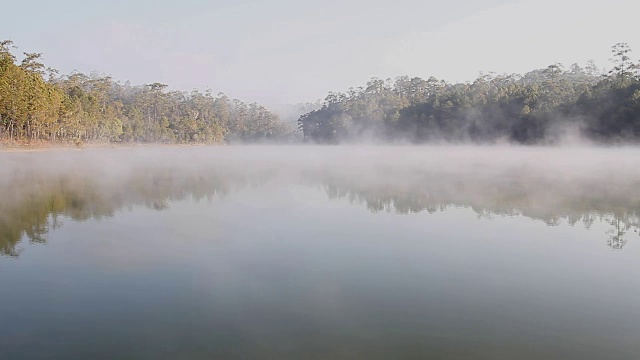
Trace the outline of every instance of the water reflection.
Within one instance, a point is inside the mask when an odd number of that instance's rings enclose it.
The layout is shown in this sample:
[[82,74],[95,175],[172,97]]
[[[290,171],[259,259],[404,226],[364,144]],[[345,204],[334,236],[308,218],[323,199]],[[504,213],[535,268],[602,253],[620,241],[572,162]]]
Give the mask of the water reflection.
[[[585,179],[578,183],[574,177],[570,182],[554,181],[533,177],[528,171],[505,173],[497,177],[477,177],[472,179],[462,174],[453,174],[426,172],[418,176],[413,173],[393,177],[392,181],[385,181],[382,173],[389,173],[381,169],[378,182],[368,182],[358,177],[342,177],[324,173],[322,187],[330,199],[348,199],[349,203],[365,205],[372,213],[383,211],[405,214],[424,212],[433,213],[461,207],[473,209],[479,217],[490,218],[494,216],[521,216],[542,221],[549,226],[557,226],[564,222],[572,226],[580,224],[589,230],[596,221],[608,224],[611,228],[607,233],[607,245],[613,249],[620,250],[626,245],[629,235],[639,233],[640,225],[640,189],[635,181],[599,184],[599,179]],[[314,173],[311,177],[322,176]]]
[[160,210],[166,209],[174,201],[191,198],[197,201],[205,199],[211,200],[216,196],[224,196],[234,187],[246,186],[244,177],[236,177],[231,174],[222,177],[215,173],[203,172],[176,175],[174,169],[138,169],[125,176],[119,175],[111,178],[105,174],[89,174],[81,175],[31,171],[18,173],[5,183],[0,191],[7,195],[0,204],[0,254],[10,256],[18,256],[17,246],[24,236],[32,243],[46,243],[46,233],[62,225],[63,218],[79,221],[113,216],[118,210],[139,206]]
[[34,167],[5,173],[0,182],[0,193],[4,194],[0,207],[0,255],[15,257],[19,255],[20,242],[24,239],[36,243],[45,243],[48,232],[62,225],[64,218],[79,221],[113,216],[119,210],[139,206],[162,210],[175,201],[186,199],[215,201],[216,197],[229,195],[248,186],[262,187],[266,182],[286,187],[299,183],[321,188],[330,199],[347,199],[350,203],[363,205],[373,213],[384,211],[400,214],[441,212],[454,207],[472,208],[480,217],[505,216],[522,216],[542,221],[552,227],[564,222],[572,225],[581,224],[588,229],[596,222],[606,223],[611,227],[607,234],[607,245],[613,249],[622,249],[633,234],[637,234],[639,229],[640,187],[636,178],[610,178],[604,184],[601,176],[550,177],[523,166],[497,167],[492,169],[468,167],[463,168],[419,167],[376,162],[358,168],[283,164],[274,162],[259,166],[233,166],[213,161],[206,166],[160,165],[131,166],[125,170],[96,166],[87,171],[73,171],[66,167],[55,170]]

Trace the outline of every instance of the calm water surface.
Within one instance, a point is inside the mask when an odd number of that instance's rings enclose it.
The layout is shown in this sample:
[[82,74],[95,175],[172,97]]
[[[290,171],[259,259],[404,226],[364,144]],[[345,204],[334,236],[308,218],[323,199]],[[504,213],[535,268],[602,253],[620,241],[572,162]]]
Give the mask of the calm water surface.
[[640,202],[640,158],[635,149],[591,149],[425,148],[382,147],[376,148],[246,148],[122,149],[0,154],[0,359],[640,359],[640,238],[637,231]]

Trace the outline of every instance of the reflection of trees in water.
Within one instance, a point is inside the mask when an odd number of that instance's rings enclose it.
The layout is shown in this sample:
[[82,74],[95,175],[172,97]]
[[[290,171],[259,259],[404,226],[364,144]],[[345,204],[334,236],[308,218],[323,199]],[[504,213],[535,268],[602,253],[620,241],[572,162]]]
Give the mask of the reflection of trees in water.
[[629,230],[633,229],[633,232],[638,233],[639,226],[637,217],[633,221],[629,221],[629,219],[622,219],[618,217],[614,217],[606,220],[612,227],[607,233],[609,236],[608,242],[607,242],[610,247],[617,250],[622,249],[627,242],[625,235]]
[[[615,250],[623,248],[630,233],[639,233],[640,186],[629,179],[615,180],[608,184],[600,178],[563,180],[525,172],[482,172],[476,169],[448,171],[410,171],[404,168],[370,169],[362,172],[323,168],[288,171],[285,181],[292,181],[302,174],[303,183],[321,185],[330,199],[348,199],[351,203],[364,204],[371,212],[392,211],[401,214],[423,212],[436,213],[455,207],[471,208],[481,217],[518,215],[540,220],[550,226],[556,226],[564,221],[573,226],[580,223],[589,229],[595,222],[610,223],[608,245]],[[19,171],[7,179],[0,179],[0,193],[6,194],[0,202],[0,255],[18,256],[16,247],[23,238],[36,243],[45,243],[45,234],[61,225],[61,219],[66,217],[78,221],[111,217],[120,209],[142,206],[158,210],[166,209],[171,202],[191,198],[198,201],[225,194],[234,189],[246,186],[259,186],[279,171],[275,168],[266,166],[258,169],[241,167],[208,169],[198,168],[139,168],[116,175],[111,172],[55,172]]]
[[[439,174],[405,175],[397,176],[388,181],[367,181],[363,178],[325,175],[322,182],[323,189],[331,199],[346,199],[351,203],[362,204],[372,212],[386,211],[401,214],[424,212],[432,213],[444,211],[450,208],[470,208],[481,217],[504,216],[522,216],[541,221],[550,226],[556,226],[564,222],[572,226],[580,223],[589,230],[595,222],[609,224],[612,228],[606,233],[609,237],[607,243],[613,249],[622,249],[627,242],[627,232],[640,233],[640,189],[631,181],[615,184],[598,183],[601,179],[579,182],[574,179],[569,182],[555,182],[548,178],[531,178],[531,174],[513,174],[500,177],[467,177],[462,174]],[[381,172],[381,178],[386,179]]]
[[61,225],[61,218],[66,217],[76,221],[84,221],[92,218],[97,219],[113,216],[116,211],[135,206],[143,206],[158,210],[167,209],[169,202],[190,198],[197,200],[210,199],[217,195],[225,195],[233,186],[245,183],[242,177],[227,176],[223,178],[214,172],[178,172],[171,169],[157,170],[141,169],[126,175],[102,178],[98,175],[79,175],[72,174],[56,175],[34,172],[19,173],[2,186],[2,193],[8,194],[0,204],[0,255],[17,256],[19,252],[15,247],[25,236],[32,243],[45,243],[45,234]]

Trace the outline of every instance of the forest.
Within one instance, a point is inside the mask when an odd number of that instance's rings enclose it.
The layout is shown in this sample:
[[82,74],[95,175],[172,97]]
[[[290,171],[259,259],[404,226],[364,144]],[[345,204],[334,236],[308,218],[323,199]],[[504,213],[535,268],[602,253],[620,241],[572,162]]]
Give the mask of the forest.
[[640,141],[640,66],[630,58],[631,48],[625,43],[619,43],[612,47],[613,68],[609,71],[600,70],[592,61],[584,68],[576,64],[566,68],[559,63],[521,75],[514,74],[508,75],[484,74],[472,82],[450,83],[435,78],[403,77],[385,80],[373,78],[364,86],[349,89],[346,93],[330,92],[321,107],[300,117],[298,124],[306,142],[327,143],[341,143],[371,141],[413,143],[439,142],[492,144],[497,143],[552,144],[570,140],[603,143],[632,143]]
[[344,92],[330,92],[319,106],[305,109],[298,121],[298,131],[263,106],[230,98],[222,93],[169,91],[167,84],[155,83],[136,86],[116,81],[109,76],[77,73],[62,75],[41,63],[41,53],[24,53],[21,61],[13,54],[13,41],[0,41],[0,141],[11,142],[137,143],[217,144],[221,143],[288,142],[300,141],[296,133],[301,131],[305,142],[331,144],[376,141],[387,143],[487,143],[552,144],[570,140],[585,140],[601,143],[637,143],[640,139],[640,65],[632,60],[629,44],[619,43],[612,47],[613,68],[606,72],[591,62],[585,68],[573,63],[569,68],[556,64],[521,75],[483,74],[472,82],[450,83],[439,79],[402,76],[394,79],[373,78],[364,85]]
[[29,143],[39,141],[85,143],[89,142],[132,143],[194,143],[207,144],[237,142],[257,142],[290,141],[295,128],[279,121],[278,116],[259,105],[230,98],[221,93],[215,96],[208,92],[194,92],[167,91],[167,84],[155,83],[139,86],[118,82],[107,76],[76,73],[60,76],[56,70],[45,66],[41,61],[42,53],[24,53],[24,57],[20,62],[12,52],[15,48],[12,41],[0,41],[0,140]]

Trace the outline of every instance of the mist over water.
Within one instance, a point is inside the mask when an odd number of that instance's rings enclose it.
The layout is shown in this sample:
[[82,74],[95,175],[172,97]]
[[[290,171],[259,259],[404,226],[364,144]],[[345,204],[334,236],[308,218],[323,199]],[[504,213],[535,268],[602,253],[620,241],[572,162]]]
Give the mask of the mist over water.
[[[158,200],[169,201],[175,195],[198,197],[236,190],[248,185],[278,187],[287,187],[300,183],[323,188],[329,197],[347,197],[364,203],[373,210],[387,210],[401,213],[418,212],[432,207],[459,206],[503,214],[522,214],[548,221],[579,215],[634,213],[639,204],[640,160],[635,147],[624,148],[473,146],[345,146],[341,147],[317,146],[251,146],[247,147],[188,148],[158,147],[15,153],[2,153],[3,170],[0,174],[0,185],[7,190],[2,206],[6,209],[17,206],[31,196],[41,195],[47,191],[69,190],[83,196],[83,189],[94,191],[93,197],[119,197],[123,205],[132,205],[157,191]],[[91,206],[91,199],[83,199],[83,204]],[[79,180],[84,186],[74,186]]]
[[145,147],[0,153],[0,289],[0,304],[0,353],[15,359],[108,356],[143,359],[183,358],[374,359],[397,358],[496,359],[631,358],[640,351],[639,272],[640,159],[637,148],[474,146],[340,146]]

